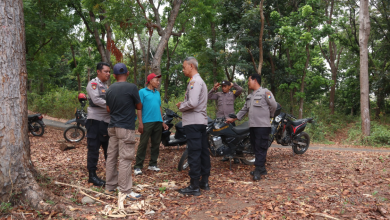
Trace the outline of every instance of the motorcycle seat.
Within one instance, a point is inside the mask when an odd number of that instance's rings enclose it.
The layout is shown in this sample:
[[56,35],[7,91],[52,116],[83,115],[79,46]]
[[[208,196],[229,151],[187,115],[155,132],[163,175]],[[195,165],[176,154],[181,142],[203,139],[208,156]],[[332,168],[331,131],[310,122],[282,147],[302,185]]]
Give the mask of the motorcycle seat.
[[302,124],[308,120],[306,119],[299,119],[291,122],[293,126],[297,126],[301,124]]
[[33,115],[28,115],[29,120],[31,118],[32,118],[40,116],[42,114],[35,114]]
[[236,134],[241,135],[246,133],[249,132],[249,124],[248,122],[244,122],[243,124],[233,127],[232,129]]

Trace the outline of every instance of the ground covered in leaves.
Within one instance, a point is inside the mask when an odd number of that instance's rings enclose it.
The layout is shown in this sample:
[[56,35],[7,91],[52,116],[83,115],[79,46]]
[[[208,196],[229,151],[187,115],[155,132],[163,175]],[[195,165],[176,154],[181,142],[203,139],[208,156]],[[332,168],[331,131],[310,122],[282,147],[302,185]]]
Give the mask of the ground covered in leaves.
[[[188,185],[189,179],[186,171],[178,172],[177,166],[184,148],[165,148],[161,146],[158,166],[162,169],[159,173],[147,170],[147,160],[144,165],[143,175],[133,177],[134,189],[143,195],[143,199],[137,202],[129,202],[125,204],[128,219],[271,219],[390,219],[390,153],[354,152],[309,150],[303,155],[293,155],[291,149],[270,148],[268,153],[267,162],[268,175],[259,182],[253,182],[249,172],[254,168],[243,164],[234,164],[229,171],[229,163],[220,161],[221,158],[211,158],[212,166],[210,180],[211,191],[202,191],[202,195],[197,197],[179,195],[176,190]],[[43,137],[30,136],[32,162],[40,173],[38,183],[60,197],[72,213],[67,215],[61,213],[32,211],[21,202],[2,214],[1,218],[14,219],[34,219],[38,218],[53,219],[69,218],[78,219],[100,219],[108,217],[100,213],[108,203],[116,206],[117,198],[103,196],[104,189],[94,187],[88,183],[88,173],[86,169],[86,139],[75,145],[75,149],[61,151],[59,147],[63,139],[63,131],[47,127]],[[101,152],[98,168],[98,176],[105,178],[104,158]],[[82,204],[82,198],[86,196],[85,193],[101,201],[91,205]],[[43,201],[49,205],[54,205],[55,201]],[[73,186],[67,186],[58,183],[65,183]]]

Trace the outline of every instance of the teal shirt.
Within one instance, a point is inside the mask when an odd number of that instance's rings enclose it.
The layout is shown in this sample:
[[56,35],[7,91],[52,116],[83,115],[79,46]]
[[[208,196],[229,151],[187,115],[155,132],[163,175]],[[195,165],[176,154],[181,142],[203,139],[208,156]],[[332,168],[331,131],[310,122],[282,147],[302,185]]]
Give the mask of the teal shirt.
[[143,123],[154,122],[164,122],[162,121],[161,110],[161,101],[160,94],[158,90],[151,90],[146,87],[140,90],[139,91],[139,95],[141,100],[142,106],[142,119]]

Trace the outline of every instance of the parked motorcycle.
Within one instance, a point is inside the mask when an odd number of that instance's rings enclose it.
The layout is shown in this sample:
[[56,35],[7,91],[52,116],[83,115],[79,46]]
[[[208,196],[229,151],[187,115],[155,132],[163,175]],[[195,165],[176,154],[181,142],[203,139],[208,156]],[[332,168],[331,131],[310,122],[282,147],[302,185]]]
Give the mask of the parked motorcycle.
[[87,98],[85,94],[81,93],[80,93],[78,97],[78,99],[81,105],[81,109],[77,109],[75,113],[75,118],[68,121],[64,124],[76,123],[77,124],[67,128],[64,132],[64,136],[65,140],[66,140],[73,143],[81,141],[85,136],[85,131],[82,127],[83,125],[84,127],[87,119],[87,114],[84,110],[84,108],[86,104]]
[[301,119],[297,120],[294,116],[283,112],[281,112],[281,107],[279,103],[275,115],[278,115],[271,120],[271,132],[269,140],[269,147],[275,139],[277,143],[286,146],[291,145],[295,154],[301,154],[305,153],[308,149],[310,144],[310,138],[307,133],[303,132],[308,122],[312,124],[313,118],[309,118]]
[[[253,165],[255,160],[255,156],[252,148],[250,143],[249,130],[249,123],[245,121],[242,125],[234,126],[231,124],[227,124],[225,118],[218,118],[208,123],[206,131],[209,136],[209,147],[210,155],[214,157],[220,157],[224,156],[230,159],[230,170],[231,168],[231,159],[234,158],[240,159],[243,164],[249,165]],[[178,165],[178,170],[181,171],[188,168],[188,148],[183,153]],[[230,114],[229,117],[233,118],[237,117],[233,114]]]
[[38,114],[30,115],[28,115],[28,128],[32,135],[37,136],[42,136],[44,133],[45,129],[45,125],[42,119],[43,119],[43,117],[39,112]]
[[178,114],[170,109],[163,107],[163,108],[165,112],[163,115],[163,122],[168,126],[168,130],[163,130],[161,138],[161,141],[164,146],[176,146],[178,147],[182,145],[186,144],[186,137],[183,126],[181,121],[175,124],[175,127],[176,131],[174,135],[171,135],[171,131],[170,131],[173,126],[173,122],[172,124],[173,119],[177,118],[178,119],[182,119]]

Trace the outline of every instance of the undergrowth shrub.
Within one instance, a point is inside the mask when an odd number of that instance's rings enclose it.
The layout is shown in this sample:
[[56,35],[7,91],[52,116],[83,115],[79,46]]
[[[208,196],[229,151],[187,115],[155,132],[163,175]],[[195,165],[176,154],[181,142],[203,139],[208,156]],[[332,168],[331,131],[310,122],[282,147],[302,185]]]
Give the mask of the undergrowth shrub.
[[69,119],[74,118],[75,109],[81,105],[78,101],[78,91],[70,91],[66,89],[62,88],[58,88],[57,91],[53,91],[40,95],[36,93],[28,93],[28,109],[35,112],[39,112],[43,114],[47,114],[53,117],[60,118]]
[[356,122],[354,127],[350,129],[348,134],[349,136],[345,143],[350,144],[359,145],[374,146],[379,147],[383,146],[390,147],[390,133],[389,126],[385,124],[381,124],[375,121],[371,121],[371,132],[370,136],[364,137],[362,134],[361,125],[361,121],[357,121],[359,122]]

